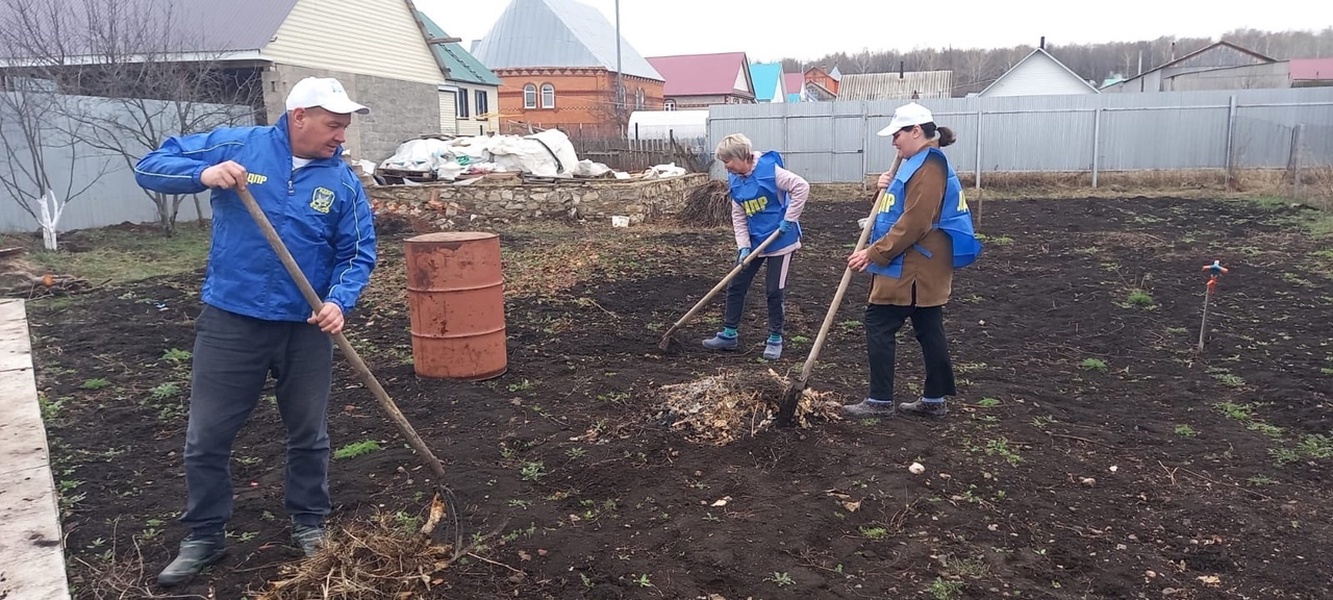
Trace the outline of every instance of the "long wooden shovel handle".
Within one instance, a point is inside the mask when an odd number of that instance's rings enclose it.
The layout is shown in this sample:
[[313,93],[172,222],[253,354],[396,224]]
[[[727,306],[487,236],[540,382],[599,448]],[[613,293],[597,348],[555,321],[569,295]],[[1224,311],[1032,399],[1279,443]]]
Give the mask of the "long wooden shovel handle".
[[[332,335],[335,342],[354,369],[407,439],[412,448],[418,452],[436,477],[438,485],[443,486],[445,472],[442,463],[429,449],[393,401],[343,334],[340,332]],[[312,287],[272,225],[249,191],[238,187],[237,193],[292,278],[313,310],[319,312],[324,302]]]
[[681,326],[687,322],[699,312],[713,296],[723,289],[765,249],[784,233],[780,230],[776,230],[771,234],[741,262],[739,263],[680,319],[666,331],[663,337],[663,343],[668,342],[671,335]]
[[[799,380],[801,386],[807,381],[820,352],[846,292],[854,272],[849,265],[845,270],[840,283],[810,353],[803,366]],[[872,204],[868,218],[862,229],[854,251],[859,251],[866,245],[885,192],[881,193]],[[890,179],[895,177],[901,163],[901,157],[895,157],[890,172]]]

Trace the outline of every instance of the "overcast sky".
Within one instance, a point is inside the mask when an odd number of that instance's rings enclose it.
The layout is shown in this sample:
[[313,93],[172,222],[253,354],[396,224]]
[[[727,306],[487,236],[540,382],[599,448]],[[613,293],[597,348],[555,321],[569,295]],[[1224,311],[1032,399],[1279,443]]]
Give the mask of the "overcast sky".
[[[917,48],[994,48],[1037,44],[1043,34],[1051,45],[1156,39],[1163,36],[1216,38],[1229,30],[1245,27],[1263,30],[1319,30],[1333,26],[1333,12],[1324,1],[1268,0],[1264,2],[1237,4],[1235,9],[1201,1],[1127,0],[1099,3],[1040,0],[1014,2],[955,0],[948,2],[889,2],[885,0],[669,0],[620,0],[622,37],[644,56],[745,51],[752,62],[771,61],[785,57],[812,60],[832,52],[856,53],[863,49],[908,51]],[[464,47],[486,34],[510,0],[416,0],[417,5],[450,35],[464,39]],[[580,0],[599,9],[614,26],[615,0]],[[1071,9],[1088,11],[1088,16],[1075,16]]]

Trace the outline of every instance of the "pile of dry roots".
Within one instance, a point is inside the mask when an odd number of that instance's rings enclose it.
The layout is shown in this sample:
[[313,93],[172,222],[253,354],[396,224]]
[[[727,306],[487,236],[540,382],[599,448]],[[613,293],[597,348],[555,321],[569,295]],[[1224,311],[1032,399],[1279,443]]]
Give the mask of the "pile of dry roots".
[[677,215],[677,219],[682,225],[701,227],[717,227],[731,224],[731,203],[729,189],[726,183],[722,181],[712,180],[691,190],[687,197],[684,205]]
[[283,578],[269,583],[268,588],[258,596],[258,600],[298,600],[321,599],[356,600],[400,600],[430,597],[430,591],[444,583],[443,573],[457,557],[452,546],[433,542],[431,535],[445,512],[445,504],[437,498],[432,505],[430,517],[421,530],[406,530],[393,514],[384,514],[369,523],[356,523],[331,531],[318,555],[286,568]]
[[[683,431],[689,441],[721,446],[728,444],[745,435],[753,436],[772,427],[781,399],[792,382],[770,369],[763,373],[723,369],[718,374],[694,381],[660,387],[664,408],[659,418],[676,430]],[[841,420],[840,404],[831,398],[831,392],[817,392],[807,387],[802,393],[795,416],[799,428],[809,428],[812,419]]]

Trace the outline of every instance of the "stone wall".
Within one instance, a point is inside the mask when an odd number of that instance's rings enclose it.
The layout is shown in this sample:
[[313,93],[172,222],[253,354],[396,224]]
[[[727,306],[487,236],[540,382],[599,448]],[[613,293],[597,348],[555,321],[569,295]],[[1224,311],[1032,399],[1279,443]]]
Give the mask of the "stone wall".
[[628,216],[631,224],[660,222],[681,210],[688,192],[707,181],[705,174],[688,174],[683,176],[655,179],[631,180],[588,179],[560,180],[553,183],[532,183],[506,182],[501,178],[478,181],[468,185],[438,184],[384,186],[367,184],[366,189],[377,214],[394,214],[425,219],[444,229],[480,220],[506,222],[540,219],[552,220],[579,219],[610,224],[611,216]]
[[400,143],[427,134],[438,133],[440,129],[439,91],[436,85],[381,77],[278,64],[273,70],[264,71],[264,99],[270,124],[275,123],[285,111],[285,100],[292,86],[305,77],[335,77],[341,82],[353,100],[371,108],[370,115],[355,115],[348,130],[345,150],[355,160],[369,160],[377,164],[392,155]]

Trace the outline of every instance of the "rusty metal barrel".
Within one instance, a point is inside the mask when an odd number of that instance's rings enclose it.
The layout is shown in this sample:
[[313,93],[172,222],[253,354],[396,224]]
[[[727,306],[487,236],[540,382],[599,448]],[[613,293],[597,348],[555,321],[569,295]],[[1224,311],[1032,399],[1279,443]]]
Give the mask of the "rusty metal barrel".
[[481,232],[441,232],[415,236],[405,240],[405,258],[415,374],[421,377],[467,381],[485,380],[502,375],[507,369],[506,335],[500,241],[497,234]]

